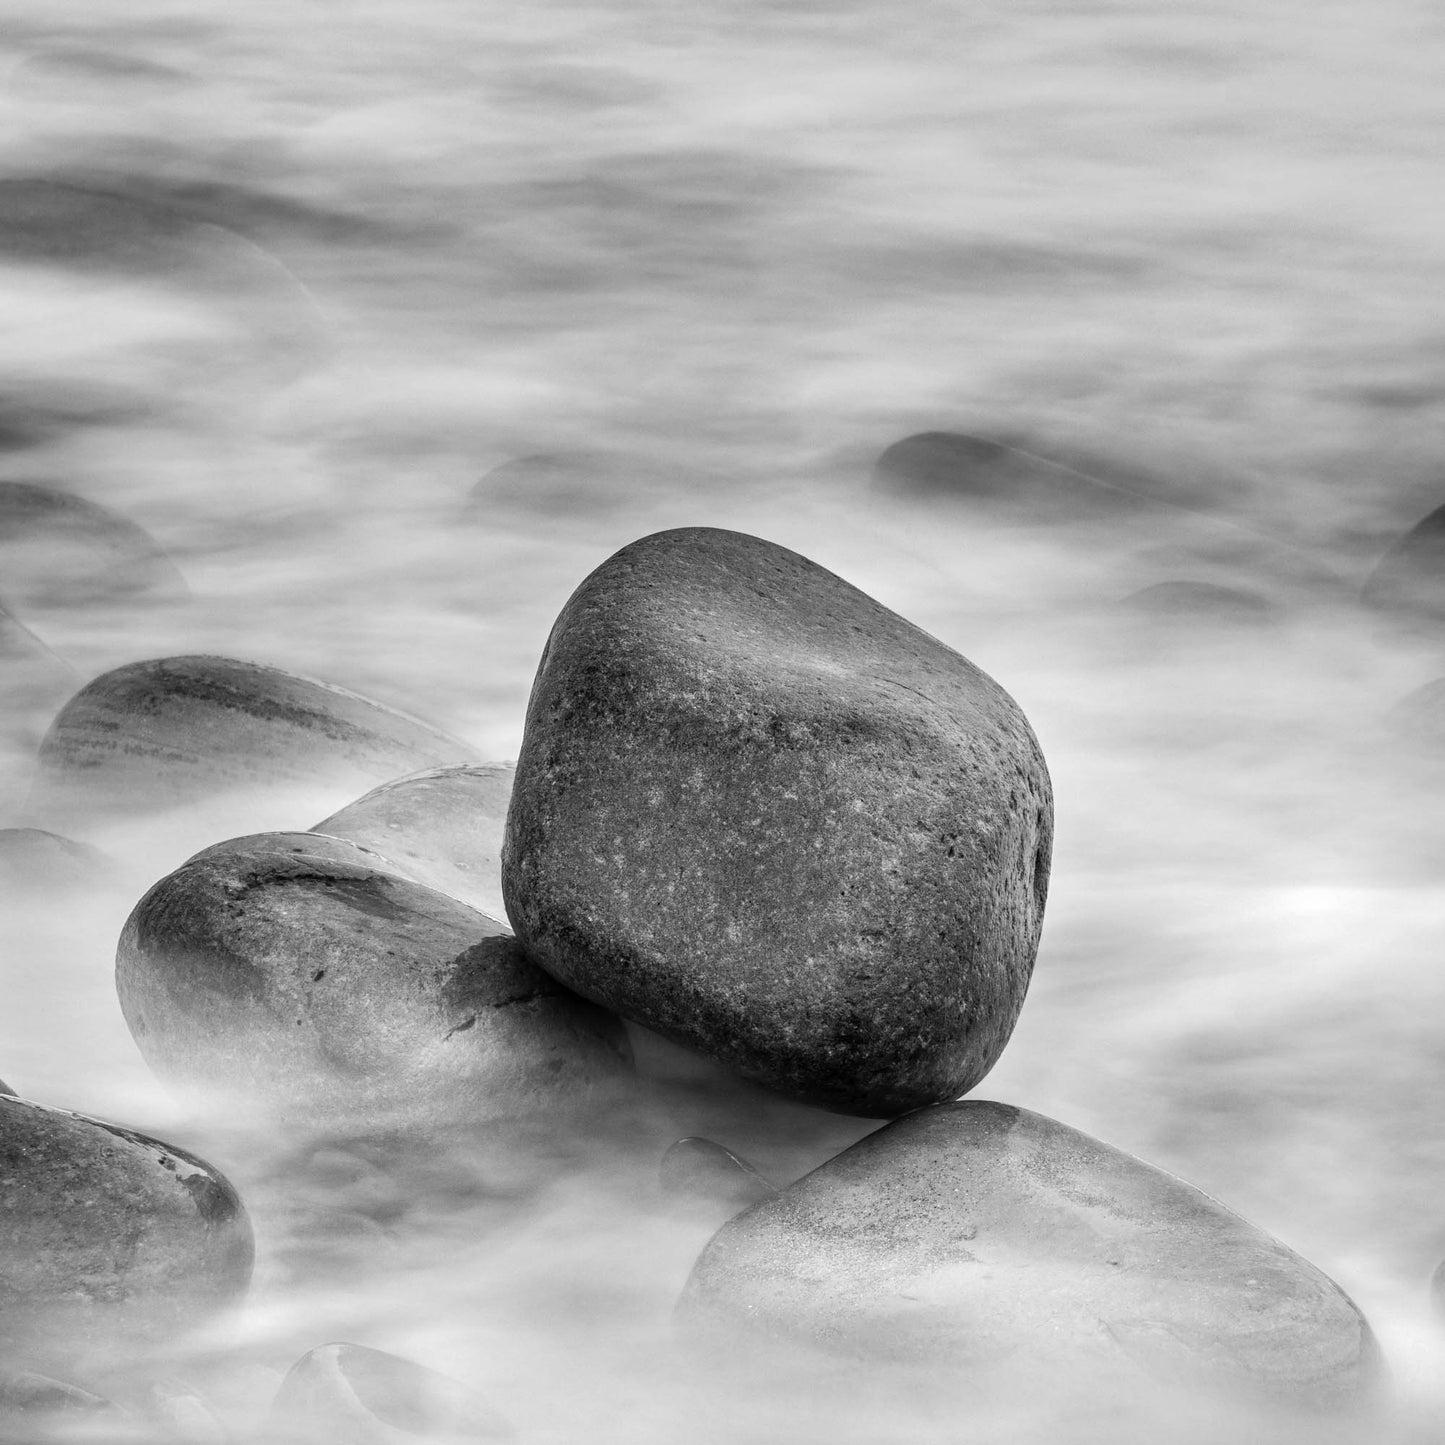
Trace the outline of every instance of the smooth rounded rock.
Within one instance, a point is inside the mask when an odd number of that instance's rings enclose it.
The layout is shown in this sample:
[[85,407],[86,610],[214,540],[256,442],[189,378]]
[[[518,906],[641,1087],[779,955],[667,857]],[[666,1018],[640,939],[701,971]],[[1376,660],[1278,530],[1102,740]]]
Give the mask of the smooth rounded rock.
[[31,804],[33,810],[170,807],[232,792],[273,789],[286,785],[354,791],[423,768],[479,760],[471,747],[420,720],[337,686],[256,663],[199,654],[130,663],[97,677],[64,705],[39,748],[40,779]]
[[526,960],[505,925],[392,870],[384,859],[348,841],[307,833],[243,837],[207,849],[154,886],[131,912],[118,945],[116,983],[123,1012],[145,1060],[162,1080],[182,1091],[224,1096],[235,1109],[254,1109],[300,1126],[343,1121],[368,1127],[439,1127],[508,1118],[587,1101],[625,1076],[623,1033],[616,1019],[573,995]]
[[271,1414],[271,1425],[286,1440],[326,1442],[346,1441],[348,1445],[384,1445],[417,1438],[478,1439],[508,1438],[514,1433],[510,1423],[476,1392],[450,1377],[390,1353],[350,1343],[332,1343],[310,1351],[291,1368],[278,1391]]
[[659,1183],[664,1193],[683,1200],[723,1204],[735,1209],[743,1209],[778,1193],[777,1187],[738,1154],[711,1140],[695,1136],[678,1140],[664,1154],[659,1167]]
[[841,1112],[885,1116],[962,1094],[986,1074],[1009,1037],[1029,981],[1042,920],[1052,839],[1052,795],[1042,754],[1023,714],[1005,691],[963,657],[836,576],[795,553],[754,537],[702,527],[659,533],[623,548],[581,584],[553,627],[532,692],[503,851],[503,893],[518,939],[547,972],[621,1015],[778,1091]]
[[241,1298],[249,1283],[253,1254],[251,1224],[232,1186],[213,1167],[188,1152],[114,1124],[11,1097],[0,1097],[0,1346],[6,1359],[62,1363],[94,1357],[118,1357],[175,1340]]
[[1380,1377],[1379,1351],[1364,1317],[1342,1290],[1317,1269],[1198,1189],[1065,1125],[1022,1109],[980,1100],[920,1110],[879,1130],[788,1188],[725,1224],[698,1259],[680,1302],[679,1318],[693,1329],[793,1340],[834,1354],[947,1368],[966,1381],[1002,1367],[1030,1372],[1068,1370],[1104,1378],[1145,1374],[1296,1401],[1343,1403],[1368,1391]]
[[1367,608],[1404,620],[1430,624],[1445,620],[1445,504],[1417,523],[1388,549],[1371,573],[1361,590],[1361,600]]
[[385,783],[313,827],[314,832],[344,838],[384,855],[408,875],[499,919],[505,917],[500,878],[500,857],[514,771],[509,764],[490,764],[431,769]]
[[60,489],[33,483],[0,480],[0,571],[4,596],[15,603],[52,608],[139,597],[170,601],[187,595],[187,587],[173,564],[155,541],[139,525],[97,503]]

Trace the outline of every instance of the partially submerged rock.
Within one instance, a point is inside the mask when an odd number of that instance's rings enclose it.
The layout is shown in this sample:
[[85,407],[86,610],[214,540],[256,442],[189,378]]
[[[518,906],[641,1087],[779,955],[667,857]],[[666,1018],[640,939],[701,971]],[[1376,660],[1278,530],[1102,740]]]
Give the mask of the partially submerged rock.
[[1429,626],[1445,621],[1445,504],[1413,526],[1386,551],[1367,579],[1361,591],[1361,601],[1370,609],[1406,622]]
[[997,684],[961,656],[823,568],[788,550],[740,533],[701,528],[659,533],[623,548],[581,584],[554,625],[534,684],[507,826],[502,879],[508,914],[529,956],[571,987],[629,1019],[786,1094],[846,1113],[889,1115],[966,1092],[988,1071],[1009,1036],[1027,988],[1041,927],[1052,838],[1052,797],[1042,754],[1021,710]]
[[380,1445],[419,1438],[458,1440],[510,1438],[513,1426],[480,1395],[458,1381],[394,1354],[350,1343],[333,1343],[311,1350],[292,1366],[278,1391],[271,1414],[271,1427],[283,1440],[331,1445],[344,1440],[347,1445]]
[[114,863],[100,850],[62,835],[35,828],[2,828],[0,832],[0,898],[31,895],[47,891],[79,888],[105,881],[113,873]]
[[500,857],[514,771],[510,764],[487,764],[431,769],[386,782],[313,827],[312,832],[345,838],[385,856],[408,875],[499,919],[505,917],[500,878]]
[[199,654],[127,663],[91,681],[60,710],[40,748],[40,778],[31,809],[59,813],[100,808],[155,809],[241,791],[259,791],[292,784],[307,790],[351,791],[427,767],[478,760],[470,746],[416,718],[339,687],[262,664]]
[[722,1204],[734,1209],[742,1209],[778,1194],[778,1188],[738,1154],[711,1140],[696,1136],[680,1139],[665,1152],[659,1167],[659,1183],[664,1193],[679,1200]]
[[108,508],[70,492],[38,483],[0,481],[0,572],[5,596],[17,603],[51,608],[129,598],[176,599],[187,595],[186,585],[170,559],[142,527]]
[[980,1100],[917,1111],[883,1128],[781,1192],[727,1223],[702,1252],[681,1299],[680,1317],[695,1328],[788,1339],[854,1358],[928,1364],[968,1378],[1007,1364],[1029,1374],[1059,1370],[1161,1374],[1294,1400],[1343,1402],[1375,1384],[1382,1368],[1371,1330],[1351,1300],[1319,1270],[1197,1189],[1091,1137],[1026,1110]]
[[326,1122],[428,1128],[512,1118],[587,1102],[625,1077],[623,1034],[617,1020],[572,994],[525,959],[506,926],[391,869],[386,860],[348,841],[307,833],[244,837],[207,849],[154,886],[135,907],[120,937],[116,978],[122,1009],[143,1056],[160,1078],[183,1092],[214,1094],[301,1126]]
[[0,1347],[6,1359],[56,1368],[81,1359],[120,1357],[173,1341],[241,1298],[250,1280],[253,1252],[251,1228],[243,1206],[228,1181],[210,1165],[186,1151],[119,1126],[13,1097],[0,1097]]

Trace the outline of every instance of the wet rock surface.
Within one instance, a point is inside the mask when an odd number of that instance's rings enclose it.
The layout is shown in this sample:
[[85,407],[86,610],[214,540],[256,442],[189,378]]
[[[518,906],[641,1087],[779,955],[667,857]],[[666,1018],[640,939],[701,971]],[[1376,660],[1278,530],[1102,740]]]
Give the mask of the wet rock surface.
[[506,926],[391,870],[385,859],[345,840],[298,832],[241,838],[205,850],[152,888],[133,910],[119,941],[116,978],[122,1010],[145,1059],[162,1079],[183,1092],[217,1093],[302,1126],[328,1118],[420,1127],[499,1119],[586,1101],[626,1076],[622,1030],[615,1019],[569,992],[526,960]]
[[1290,1250],[1185,1182],[1044,1116],[992,1102],[966,1101],[916,1112],[885,1127],[722,1228],[698,1259],[678,1310],[691,1329],[740,1331],[795,1340],[846,1356],[941,1365],[963,1376],[1001,1366],[1146,1373],[1311,1402],[1347,1401],[1369,1390],[1380,1375],[1377,1346],[1362,1315],[1337,1285]]
[[579,586],[552,630],[533,689],[503,851],[503,892],[521,943],[550,973],[619,1014],[786,1094],[844,1112],[886,1115],[962,1094],[985,1074],[1008,1038],[1027,987],[1042,920],[1052,835],[1052,795],[1041,751],[1020,709],[998,685],[961,656],[823,568],[788,550],[740,533],[701,528],[660,533],[623,548]]
[[228,1181],[210,1165],[185,1151],[120,1126],[12,1097],[0,1097],[0,1344],[7,1360],[59,1365],[170,1342],[242,1298],[250,1279],[253,1251],[251,1228],[244,1208]]
[[172,601],[187,595],[186,582],[162,549],[140,525],[91,500],[51,486],[17,481],[0,481],[0,573],[5,580],[4,595],[18,605],[56,607],[141,597]]
[[342,1440],[368,1445],[421,1438],[457,1440],[510,1438],[514,1433],[510,1423],[476,1392],[452,1378],[394,1354],[350,1343],[332,1343],[310,1351],[290,1369],[277,1394],[271,1416],[271,1427],[284,1440],[327,1442]]
[[31,810],[65,813],[103,807],[165,807],[239,790],[273,788],[287,784],[360,788],[423,768],[477,760],[470,746],[417,719],[340,687],[264,665],[230,658],[200,655],[171,657],[127,664],[99,676],[69,700],[54,721],[40,747],[40,777]]
[[491,764],[432,769],[386,783],[314,826],[313,832],[344,838],[386,856],[408,875],[501,920],[505,917],[500,878],[502,841],[515,770],[508,764]]

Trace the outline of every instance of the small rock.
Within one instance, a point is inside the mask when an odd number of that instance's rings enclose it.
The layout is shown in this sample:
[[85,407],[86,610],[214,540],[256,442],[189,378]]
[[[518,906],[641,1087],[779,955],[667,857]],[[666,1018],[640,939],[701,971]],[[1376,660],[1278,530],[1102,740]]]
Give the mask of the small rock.
[[258,790],[290,784],[353,790],[427,767],[477,760],[469,746],[422,721],[342,688],[264,665],[213,656],[180,656],[128,664],[97,677],[67,703],[53,723],[40,748],[41,779],[31,808],[166,807],[240,790]]
[[0,828],[0,897],[9,889],[28,893],[84,887],[105,881],[114,871],[114,863],[99,850],[61,835],[35,828]]
[[0,1380],[0,1440],[35,1445],[52,1441],[95,1441],[110,1445],[132,1441],[139,1445],[145,1438],[138,1422],[107,1399],[81,1387],[34,1372],[21,1372]]
[[785,1190],[726,1223],[698,1258],[679,1307],[690,1326],[789,1338],[842,1356],[943,1365],[970,1379],[1006,1363],[1025,1371],[1144,1372],[1302,1401],[1342,1403],[1367,1391],[1380,1376],[1379,1352],[1365,1319],[1338,1286],[1301,1258],[1189,1184],[1061,1124],[1023,1109],[967,1100],[919,1111],[884,1127]]
[[777,545],[738,533],[702,528],[659,533],[623,548],[580,585],[552,629],[532,692],[502,858],[507,912],[528,955],[572,988],[637,1023],[787,1095],[843,1112],[886,1116],[965,1093],[989,1070],[1010,1034],[1029,981],[1044,909],[1052,835],[1052,796],[1042,754],[1021,710],[998,685],[965,659],[825,569]]
[[0,606],[0,734],[0,740],[23,746],[27,753],[36,746],[57,707],[73,693],[80,680],[75,670],[44,643],[41,638]]
[[0,481],[0,573],[5,580],[4,595],[15,603],[46,607],[90,604],[135,596],[170,601],[188,594],[179,572],[155,541],[139,525],[101,505],[65,491],[33,483]]
[[393,1354],[349,1343],[333,1343],[314,1349],[300,1359],[287,1374],[272,1406],[272,1427],[289,1440],[362,1445],[379,1445],[418,1438],[490,1439],[511,1437],[514,1429],[482,1397],[458,1381]]
[[1037,522],[1078,520],[1151,510],[1176,510],[1175,504],[1159,495],[1159,479],[1110,459],[1073,453],[1054,457],[1035,449],[1025,438],[1002,439],[965,433],[927,432],[908,437],[887,448],[875,463],[874,480],[879,490],[924,501],[960,501],[1002,512],[1018,520]]
[[16,1097],[16,1091],[10,1086],[2,1080],[0,1080],[0,1096]]
[[228,1445],[228,1433],[204,1398],[184,1382],[171,1379],[162,1379],[151,1383],[145,1393],[144,1405],[148,1414],[165,1432],[165,1445]]
[[310,831],[347,839],[385,856],[411,877],[499,919],[505,917],[500,878],[500,855],[514,772],[510,765],[493,764],[432,769],[387,782],[318,824]]
[[1405,620],[1436,624],[1445,619],[1445,504],[1419,522],[1386,551],[1362,588],[1361,601],[1367,608]]
[[492,469],[475,484],[468,498],[468,512],[479,519],[516,513],[544,516],[550,523],[578,518],[596,520],[652,501],[690,479],[690,474],[667,466],[658,459],[612,452],[579,450],[536,454],[514,459]]
[[1170,580],[1143,588],[1122,599],[1120,606],[1139,616],[1153,618],[1189,618],[1197,620],[1227,623],[1259,624],[1273,620],[1280,613],[1277,605],[1261,593],[1248,589],[1195,580]]
[[506,926],[389,868],[385,859],[343,840],[307,832],[239,838],[204,851],[154,886],[135,907],[120,937],[116,979],[122,1010],[145,1060],[162,1080],[184,1091],[215,1091],[297,1124],[435,1127],[513,1117],[587,1099],[625,1077],[624,1036],[616,1019],[574,996],[526,960]]
[[688,1137],[675,1142],[663,1155],[659,1172],[662,1191],[675,1198],[725,1204],[734,1209],[743,1209],[778,1193],[777,1187],[737,1154],[721,1145],[702,1137]]
[[250,1279],[253,1251],[250,1223],[234,1189],[213,1167],[185,1151],[119,1126],[12,1097],[0,1097],[0,1346],[8,1360],[64,1364],[94,1356],[114,1356],[171,1341],[242,1298]]

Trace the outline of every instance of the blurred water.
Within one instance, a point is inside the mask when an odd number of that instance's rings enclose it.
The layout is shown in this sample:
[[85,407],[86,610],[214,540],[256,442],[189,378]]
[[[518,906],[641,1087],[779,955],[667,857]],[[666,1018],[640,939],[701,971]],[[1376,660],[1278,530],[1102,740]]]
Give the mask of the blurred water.
[[[1440,639],[1392,629],[1353,598],[1388,541],[1445,498],[1445,207],[1438,202],[1445,19],[1416,0],[1201,4],[1185,15],[1134,0],[981,3],[495,4],[11,4],[0,43],[0,479],[67,487],[144,525],[187,577],[190,599],[21,606],[0,577],[15,633],[0,824],[23,821],[27,769],[39,730],[74,680],[140,657],[215,651],[311,673],[419,714],[500,759],[516,754],[526,694],[548,625],[574,585],[615,547],[661,526],[698,522],[750,530],[815,558],[967,654],[1012,691],[1034,723],[1053,771],[1060,823],[1040,968],[1013,1043],[980,1092],[1059,1117],[1185,1176],[1298,1248],[1355,1294],[1387,1344],[1400,1403],[1363,1433],[1428,1439],[1445,1407],[1445,1339],[1429,1316],[1424,1283],[1444,1250],[1442,764],[1389,732],[1387,709],[1445,668]],[[124,856],[123,884],[6,905],[0,1074],[36,1099],[178,1130],[253,1192],[263,1264],[247,1318],[188,1357],[245,1432],[291,1358],[331,1337],[407,1352],[484,1388],[529,1438],[962,1439],[956,1417],[919,1394],[860,1412],[763,1388],[721,1414],[692,1394],[670,1354],[667,1312],[713,1221],[667,1214],[629,1149],[701,1127],[681,1111],[564,1167],[509,1182],[462,1151],[404,1200],[359,1210],[353,1196],[394,1176],[336,1181],[177,1117],[134,1054],[110,982],[115,933],[141,889],[182,860],[173,832],[112,824],[88,839]],[[1168,508],[1028,527],[870,487],[872,459],[904,434],[933,429],[1011,431],[1152,475]],[[821,1161],[865,1126],[763,1107],[733,1145],[784,1177]],[[1120,607],[1137,589],[1176,579],[1248,585],[1279,609],[1257,624]],[[1054,1419],[1037,1399],[990,1401],[995,1438],[1120,1438],[1115,1414]],[[592,486],[474,485],[508,460],[604,451]],[[298,799],[234,826],[306,827],[346,800]]]

